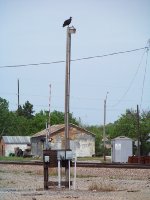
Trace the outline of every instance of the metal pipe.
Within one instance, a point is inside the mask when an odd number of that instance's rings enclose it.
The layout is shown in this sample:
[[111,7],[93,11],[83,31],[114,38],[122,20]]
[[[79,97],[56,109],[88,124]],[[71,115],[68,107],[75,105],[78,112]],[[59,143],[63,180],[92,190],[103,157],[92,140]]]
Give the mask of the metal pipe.
[[69,191],[70,189],[70,160],[68,160],[69,173]]
[[74,190],[76,190],[76,166],[77,158],[75,154],[74,168]]
[[58,188],[61,188],[61,177],[60,164],[60,160],[58,160]]

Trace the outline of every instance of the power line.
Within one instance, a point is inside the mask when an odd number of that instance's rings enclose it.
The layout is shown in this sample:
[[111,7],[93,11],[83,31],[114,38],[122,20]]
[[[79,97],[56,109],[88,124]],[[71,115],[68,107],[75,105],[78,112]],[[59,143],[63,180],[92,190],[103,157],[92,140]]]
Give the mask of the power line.
[[141,48],[135,49],[123,51],[111,53],[109,54],[105,54],[97,56],[94,56],[82,58],[71,60],[72,61],[77,61],[89,59],[100,58],[110,56],[121,54],[128,53],[141,50],[149,48],[147,47],[143,47]]
[[[97,102],[102,101],[105,99],[101,98],[91,98],[84,96],[83,97],[73,96],[72,95],[70,96],[72,101],[86,101],[84,100],[89,101],[99,101]],[[26,97],[30,96],[31,97],[35,97],[47,99],[49,97],[48,95],[34,94],[30,94],[20,93],[21,96],[25,96]],[[7,96],[14,95],[12,96],[17,96],[17,94],[15,93],[0,93],[0,95]],[[59,99],[63,97],[60,95],[55,95],[54,94],[53,99]],[[136,100],[133,99],[128,99],[124,100],[121,101],[125,102],[132,102]],[[110,101],[113,102],[120,101],[117,99],[111,99],[113,100],[109,100],[110,103]],[[107,106],[111,108],[112,107],[114,106],[109,105],[111,106]],[[149,100],[147,101],[143,101],[146,102],[150,102]]]
[[[70,60],[73,62],[78,61],[91,59],[98,58],[106,57],[115,55],[129,53],[142,50],[144,49],[148,49],[148,47],[144,47],[140,48],[129,50],[116,52],[112,53],[106,54],[95,56],[86,57],[75,59]],[[10,65],[0,66],[0,68],[17,68],[22,67],[35,66],[46,65],[57,64],[64,63],[67,61],[63,61],[64,60],[60,61],[46,62],[35,63],[25,64],[14,65]]]
[[142,62],[145,52],[147,52],[148,48],[149,47],[146,47],[146,51],[143,52],[140,62],[134,75],[134,76],[130,82],[129,86],[128,87],[122,96],[118,101],[116,101],[118,102],[113,105],[110,106],[113,107],[114,107],[118,105],[124,98],[130,89],[136,77]]
[[140,109],[141,109],[143,98],[144,88],[146,75],[147,68],[148,62],[148,53],[149,49],[147,49],[146,63],[144,73],[143,83],[142,88],[141,100],[140,105]]

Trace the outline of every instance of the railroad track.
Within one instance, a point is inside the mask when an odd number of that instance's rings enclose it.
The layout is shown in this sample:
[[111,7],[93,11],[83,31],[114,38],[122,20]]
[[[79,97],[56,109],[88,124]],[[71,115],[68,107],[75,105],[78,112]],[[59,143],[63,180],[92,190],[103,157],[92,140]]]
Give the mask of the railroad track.
[[[127,163],[101,163],[85,162],[77,162],[76,165],[77,167],[94,168],[118,168],[135,169],[150,169],[150,164],[143,164]],[[23,162],[19,161],[0,161],[0,164],[5,164],[22,165],[37,165],[42,166],[43,164],[43,162],[41,161],[21,161]],[[72,166],[74,166],[74,162],[73,161]]]

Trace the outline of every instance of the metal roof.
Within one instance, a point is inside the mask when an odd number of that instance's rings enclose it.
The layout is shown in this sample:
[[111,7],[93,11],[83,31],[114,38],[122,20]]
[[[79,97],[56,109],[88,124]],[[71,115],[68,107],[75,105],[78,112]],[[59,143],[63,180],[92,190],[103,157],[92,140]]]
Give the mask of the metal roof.
[[113,139],[111,140],[132,140],[132,139],[125,136],[119,136]]
[[5,144],[30,144],[31,143],[30,140],[31,137],[29,136],[2,136],[3,140],[4,140]]

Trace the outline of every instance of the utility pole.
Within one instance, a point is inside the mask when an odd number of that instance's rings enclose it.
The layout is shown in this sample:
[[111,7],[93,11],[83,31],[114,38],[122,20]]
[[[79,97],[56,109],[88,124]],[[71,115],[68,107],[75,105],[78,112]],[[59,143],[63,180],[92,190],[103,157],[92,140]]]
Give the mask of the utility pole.
[[20,104],[19,99],[20,101],[19,96],[20,98],[19,87],[19,78],[17,82],[18,84],[18,109],[19,111],[19,106]]
[[[70,149],[69,134],[69,110],[70,94],[70,66],[71,50],[71,34],[75,33],[76,31],[77,30],[73,27],[69,27],[68,25],[67,29],[67,33],[66,48],[66,66],[65,83],[65,120],[64,118],[65,122],[65,150]],[[65,170],[66,177],[66,181],[68,184],[67,183],[68,189],[70,184],[69,181],[69,169],[68,165],[66,165]]]
[[141,155],[140,147],[141,143],[140,145],[141,141],[140,129],[139,124],[139,107],[137,104],[137,135],[138,141],[137,145],[138,153],[138,163],[140,163],[140,153]]
[[71,34],[76,32],[76,29],[73,27],[69,27],[68,25],[67,29],[67,33],[66,50],[66,67],[65,84],[65,149],[69,149],[70,148],[69,139],[69,111],[70,95],[70,66],[71,50]]
[[106,146],[105,142],[106,138],[106,126],[105,128],[106,124],[106,107],[107,99],[108,91],[106,94],[106,98],[104,100],[104,119],[103,132],[103,143],[104,151],[103,155],[104,157],[104,161],[106,161]]
[[[50,106],[51,108],[51,84],[49,84],[49,114],[48,127],[50,129],[51,122],[50,121],[50,117],[51,111]],[[50,130],[49,131],[50,133]]]
[[48,119],[48,123],[46,123],[46,128],[47,132],[46,137],[46,149],[50,149],[51,147],[51,143],[49,146],[49,142],[51,131],[50,117],[50,115],[51,111],[50,113],[51,99],[51,83],[49,86],[49,112]]

